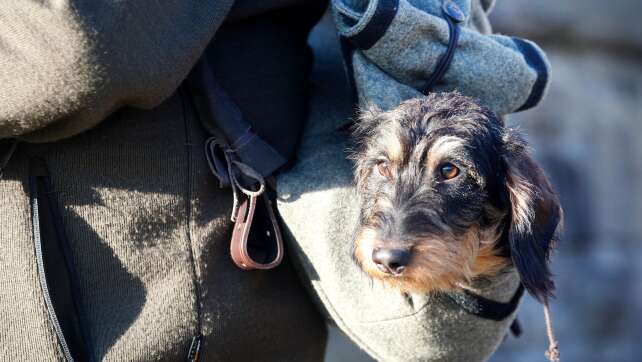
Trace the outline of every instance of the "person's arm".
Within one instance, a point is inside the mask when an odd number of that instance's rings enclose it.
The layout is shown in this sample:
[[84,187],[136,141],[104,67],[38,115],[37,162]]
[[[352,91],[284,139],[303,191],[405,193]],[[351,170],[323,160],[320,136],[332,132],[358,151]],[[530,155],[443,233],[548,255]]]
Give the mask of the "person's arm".
[[339,35],[351,51],[348,59],[361,106],[371,102],[383,109],[392,108],[403,100],[420,96],[425,93],[428,81],[446,53],[451,36],[444,8],[447,3],[463,20],[459,25],[460,31],[450,64],[442,78],[431,90],[438,92],[457,90],[463,94],[475,98],[500,116],[532,108],[542,100],[550,81],[550,65],[543,50],[531,41],[514,37],[492,34],[486,11],[492,5],[489,1],[473,0],[428,0],[417,2],[406,0],[338,0],[333,3],[334,17]]
[[52,141],[76,134],[94,126],[115,110],[123,106],[150,108],[160,103],[178,87],[228,12],[233,0],[213,1],[198,1],[172,0],[163,2],[147,0],[108,1],[101,0],[89,1],[67,0],[57,1],[5,0],[0,7],[0,139],[14,137],[35,141]]

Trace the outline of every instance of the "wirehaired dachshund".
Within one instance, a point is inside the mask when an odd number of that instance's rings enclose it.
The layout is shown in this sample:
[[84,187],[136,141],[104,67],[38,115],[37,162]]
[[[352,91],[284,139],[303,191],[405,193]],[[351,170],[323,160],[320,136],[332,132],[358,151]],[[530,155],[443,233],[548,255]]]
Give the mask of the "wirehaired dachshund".
[[371,107],[361,112],[354,132],[358,144],[353,154],[357,188],[360,198],[360,216],[354,244],[354,257],[362,269],[371,276],[406,292],[450,291],[459,289],[477,278],[490,277],[511,264],[517,269],[524,287],[537,299],[543,302],[554,292],[554,284],[548,264],[549,255],[556,242],[562,215],[559,200],[542,170],[529,155],[526,143],[516,130],[506,127],[501,119],[471,98],[452,91],[406,101],[388,112]]

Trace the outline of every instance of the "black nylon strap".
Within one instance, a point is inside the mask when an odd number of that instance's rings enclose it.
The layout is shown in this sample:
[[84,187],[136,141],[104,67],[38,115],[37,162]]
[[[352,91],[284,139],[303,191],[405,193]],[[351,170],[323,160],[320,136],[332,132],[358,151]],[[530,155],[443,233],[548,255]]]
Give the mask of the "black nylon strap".
[[[241,111],[235,102],[219,84],[215,78],[206,55],[203,55],[188,77],[187,82],[187,88],[189,92],[198,116],[201,122],[208,131],[214,135],[219,143],[227,145],[242,162],[250,166],[264,177],[271,175],[287,162],[271,145],[262,139],[252,130],[252,126],[243,116]],[[210,153],[208,160],[212,160],[218,155]]]

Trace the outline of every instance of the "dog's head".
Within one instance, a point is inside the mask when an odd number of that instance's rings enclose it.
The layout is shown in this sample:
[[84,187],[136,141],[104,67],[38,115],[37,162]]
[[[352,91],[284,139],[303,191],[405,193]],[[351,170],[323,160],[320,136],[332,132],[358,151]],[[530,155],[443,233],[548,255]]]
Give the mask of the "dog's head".
[[355,243],[354,257],[365,272],[408,292],[424,292],[456,289],[478,277],[492,275],[512,262],[518,271],[524,285],[536,298],[543,300],[552,293],[554,286],[548,264],[548,257],[554,243],[561,213],[558,199],[541,169],[529,156],[525,142],[515,131],[505,128],[501,120],[471,99],[456,93],[443,93],[406,101],[393,110],[383,112],[373,109],[363,111],[355,132],[360,148],[354,155],[361,212]]

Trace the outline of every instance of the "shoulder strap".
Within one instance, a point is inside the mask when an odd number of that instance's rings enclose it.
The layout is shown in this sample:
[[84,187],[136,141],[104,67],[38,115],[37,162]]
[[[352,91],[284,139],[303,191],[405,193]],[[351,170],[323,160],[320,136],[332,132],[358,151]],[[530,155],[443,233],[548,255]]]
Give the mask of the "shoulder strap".
[[287,162],[282,156],[252,130],[251,124],[244,119],[238,106],[216,81],[205,54],[187,78],[187,87],[199,118],[204,127],[213,135],[205,144],[205,154],[212,173],[218,178],[220,187],[231,187],[234,197],[234,202],[231,220],[235,223],[230,244],[230,251],[232,259],[236,265],[243,269],[270,269],[279,265],[283,256],[283,244],[280,230],[270,198],[271,193],[266,191],[267,186],[265,180]]
[[205,53],[193,69],[187,79],[187,87],[199,118],[204,127],[222,144],[226,144],[240,160],[265,177],[269,176],[286,163],[285,158],[253,131],[252,125],[244,118],[241,111],[235,102],[219,84],[216,80],[206,54]]

